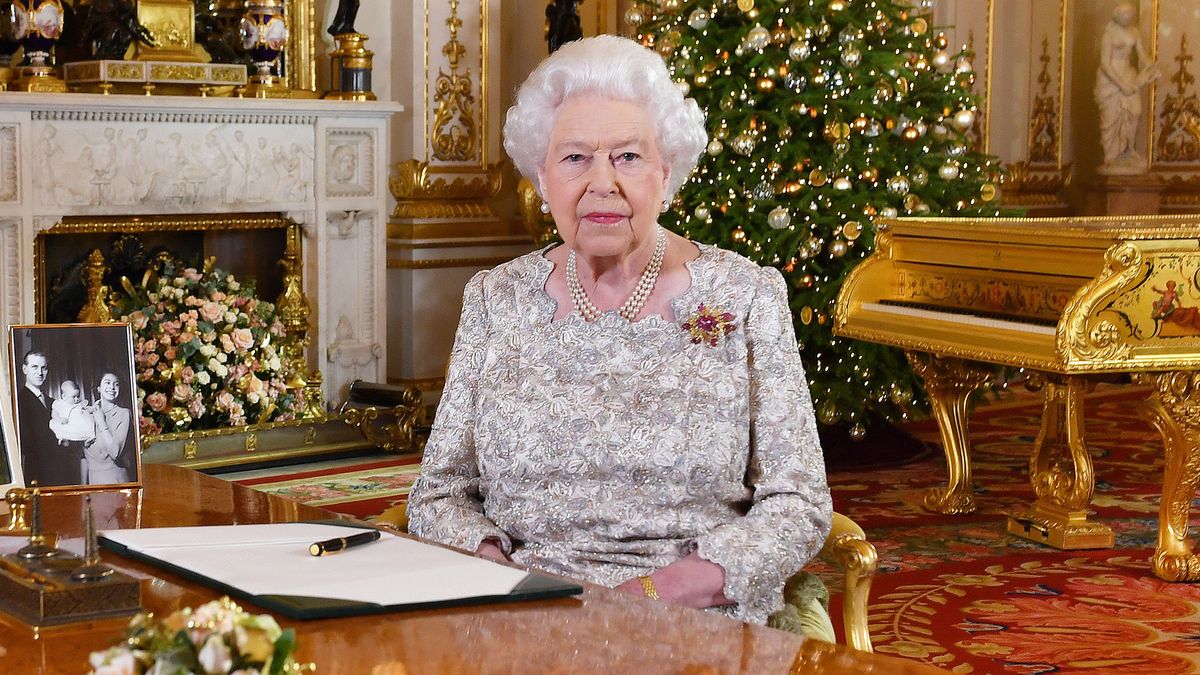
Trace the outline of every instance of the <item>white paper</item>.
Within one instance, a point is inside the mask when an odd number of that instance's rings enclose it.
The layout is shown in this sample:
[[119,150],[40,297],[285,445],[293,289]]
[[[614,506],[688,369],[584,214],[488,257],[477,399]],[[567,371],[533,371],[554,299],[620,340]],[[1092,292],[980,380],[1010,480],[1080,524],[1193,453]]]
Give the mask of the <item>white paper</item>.
[[319,557],[309,554],[309,546],[315,542],[365,532],[361,528],[309,523],[153,528],[102,531],[101,536],[135,551],[255,595],[295,595],[392,605],[399,605],[509,594],[528,576],[526,572],[458,552],[383,532],[379,541]]

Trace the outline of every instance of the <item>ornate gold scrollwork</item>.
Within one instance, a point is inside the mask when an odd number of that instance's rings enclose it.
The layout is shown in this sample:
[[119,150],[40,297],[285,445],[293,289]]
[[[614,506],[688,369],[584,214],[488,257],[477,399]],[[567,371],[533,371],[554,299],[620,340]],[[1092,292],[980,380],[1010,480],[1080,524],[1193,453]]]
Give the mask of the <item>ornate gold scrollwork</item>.
[[459,177],[450,182],[445,177],[435,177],[428,163],[413,159],[394,164],[392,174],[389,178],[389,189],[398,202],[392,214],[392,218],[493,218],[497,215],[487,201],[498,196],[503,186],[503,164],[499,162],[488,166],[486,175],[477,175],[467,178]]
[[1195,554],[1187,537],[1192,502],[1200,479],[1200,373],[1175,371],[1158,373],[1139,373],[1134,376],[1137,382],[1152,385],[1152,396],[1143,404],[1142,411],[1160,432],[1164,445],[1164,473],[1156,550],[1151,560],[1155,575],[1167,581],[1200,581],[1200,557]]
[[1142,252],[1132,242],[1122,241],[1110,247],[1105,253],[1105,269],[1081,288],[1063,310],[1063,315],[1069,317],[1068,321],[1060,324],[1057,329],[1056,344],[1060,353],[1067,355],[1069,360],[1089,362],[1104,361],[1127,361],[1131,355],[1131,348],[1124,339],[1119,328],[1109,320],[1097,318],[1096,313],[1105,299],[1136,278],[1141,271],[1143,260]]
[[86,323],[105,323],[113,320],[112,312],[108,304],[109,287],[102,282],[106,269],[104,257],[98,249],[93,249],[82,272],[84,277],[87,290],[87,299],[78,316],[79,321]]
[[1161,116],[1162,128],[1157,140],[1156,155],[1159,160],[1169,162],[1200,162],[1200,99],[1192,88],[1196,79],[1189,71],[1189,64],[1195,58],[1187,51],[1187,34],[1182,34],[1179,53],[1174,60],[1180,65],[1170,81],[1175,84],[1175,91],[1165,96]]
[[843,620],[847,643],[858,651],[873,652],[866,616],[869,593],[878,559],[876,548],[866,540],[865,535],[856,523],[839,513],[834,513],[831,532],[822,550],[822,554],[829,554],[845,573],[845,586],[843,600]]
[[937,422],[940,436],[947,462],[948,487],[931,488],[924,496],[924,506],[933,511],[946,514],[968,513],[975,510],[967,431],[969,418],[969,395],[992,377],[992,370],[988,367],[954,358],[907,350],[905,353],[915,372],[923,379],[934,417]]
[[463,22],[457,15],[459,0],[450,0],[450,15],[445,22],[450,30],[451,37],[441,50],[450,63],[450,73],[440,70],[435,83],[434,99],[437,104],[433,121],[432,146],[433,158],[444,161],[467,161],[477,156],[478,134],[473,108],[474,100],[470,71],[459,73],[459,63],[465,53],[465,48],[457,38],[457,33]]
[[1050,61],[1048,36],[1043,36],[1042,53],[1039,58],[1042,68],[1037,78],[1039,85],[1039,91],[1033,98],[1033,106],[1029,131],[1029,162],[1034,163],[1055,163],[1059,160],[1057,156],[1058,140],[1058,104],[1055,96],[1048,91],[1052,79],[1049,70]]
[[1037,497],[1032,510],[1021,510],[1011,515],[1008,522],[1008,532],[1063,549],[1105,548],[1113,545],[1113,533],[1108,526],[1087,520],[1087,508],[1091,501],[1094,488],[1094,471],[1092,459],[1085,444],[1083,399],[1095,384],[1081,377],[1062,377],[1049,374],[1038,374],[1038,387],[1043,392],[1044,402],[1042,424],[1029,463],[1030,482]]
[[[281,356],[289,365],[293,376],[286,386],[294,392],[301,409],[299,415],[302,419],[319,420],[325,417],[323,397],[320,393],[320,375],[309,370],[306,357],[307,348],[311,340],[308,333],[311,308],[308,300],[303,291],[302,234],[300,226],[293,223],[288,226],[287,242],[284,255],[279,263],[283,270],[283,290],[275,304],[287,337],[281,347]],[[317,383],[317,395],[321,405],[314,405],[313,377]]]
[[1072,174],[1072,166],[1041,168],[1032,168],[1028,162],[1017,162],[1005,165],[1006,175],[1004,181],[1004,201],[1009,204],[1031,206],[1056,204],[1060,201],[1059,194],[1070,182]]
[[[400,402],[390,408],[382,409],[374,406],[363,408],[347,408],[343,410],[344,419],[347,424],[357,427],[367,441],[388,452],[410,452],[416,449],[415,427],[419,419],[421,411],[421,392],[415,387],[406,387],[401,396]],[[391,422],[381,421],[381,415],[391,418]]]

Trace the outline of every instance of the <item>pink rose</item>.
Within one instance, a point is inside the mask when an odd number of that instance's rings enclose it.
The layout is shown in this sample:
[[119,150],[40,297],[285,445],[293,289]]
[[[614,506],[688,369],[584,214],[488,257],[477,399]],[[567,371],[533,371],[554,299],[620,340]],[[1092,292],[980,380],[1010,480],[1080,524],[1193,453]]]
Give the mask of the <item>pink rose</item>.
[[250,348],[253,343],[253,336],[251,332],[248,328],[241,328],[233,330],[231,337],[234,346],[240,350],[245,350]]
[[187,401],[195,395],[191,385],[182,383],[175,386],[173,392],[173,399],[180,401]]
[[146,397],[146,404],[156,411],[161,412],[166,409],[168,401],[167,396],[161,392],[154,392]]
[[206,302],[201,307],[198,314],[207,321],[213,322],[220,318],[224,313],[224,311],[220,304],[216,302]]
[[188,402],[187,407],[189,414],[195,419],[201,418],[206,412],[204,405],[200,398],[197,397]]
[[185,366],[180,373],[181,380],[186,383],[190,384],[194,379],[195,375],[195,370],[190,366]]
[[133,313],[130,317],[133,328],[138,331],[145,329],[148,324],[149,319],[144,313],[139,310]]
[[220,340],[221,346],[223,351],[229,353],[234,351],[234,345],[229,335],[225,334],[220,334]]
[[235,403],[233,395],[228,391],[222,391],[215,397],[215,404],[218,409],[227,411],[232,409]]

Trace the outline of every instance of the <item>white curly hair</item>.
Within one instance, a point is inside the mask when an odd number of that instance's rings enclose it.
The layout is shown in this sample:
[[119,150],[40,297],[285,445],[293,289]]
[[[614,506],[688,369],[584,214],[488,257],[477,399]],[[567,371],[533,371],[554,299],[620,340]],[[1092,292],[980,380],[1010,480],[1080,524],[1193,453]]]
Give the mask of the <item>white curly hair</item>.
[[656,53],[629,39],[611,35],[600,35],[567,43],[538,65],[518,90],[515,103],[507,112],[504,130],[504,147],[519,172],[539,188],[538,173],[545,163],[551,131],[561,105],[571,98],[592,95],[644,104],[654,120],[659,151],[669,172],[666,199],[670,200],[690,175],[708,141],[703,114],[694,99],[685,97],[673,82],[664,62]]

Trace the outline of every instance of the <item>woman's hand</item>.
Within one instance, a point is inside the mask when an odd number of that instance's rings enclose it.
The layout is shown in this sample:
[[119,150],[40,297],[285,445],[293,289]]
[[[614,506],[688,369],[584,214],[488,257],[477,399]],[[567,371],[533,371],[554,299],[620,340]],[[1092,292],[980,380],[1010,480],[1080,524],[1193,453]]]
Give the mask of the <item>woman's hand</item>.
[[[669,603],[696,608],[703,608],[733,604],[724,594],[725,571],[720,565],[703,559],[695,552],[688,556],[672,563],[654,572],[650,577],[660,599]],[[644,596],[645,592],[641,581],[635,578],[618,585],[615,590],[635,595]]]
[[475,552],[476,555],[498,561],[507,563],[510,559],[506,556],[496,540],[492,539],[484,539],[478,546]]

